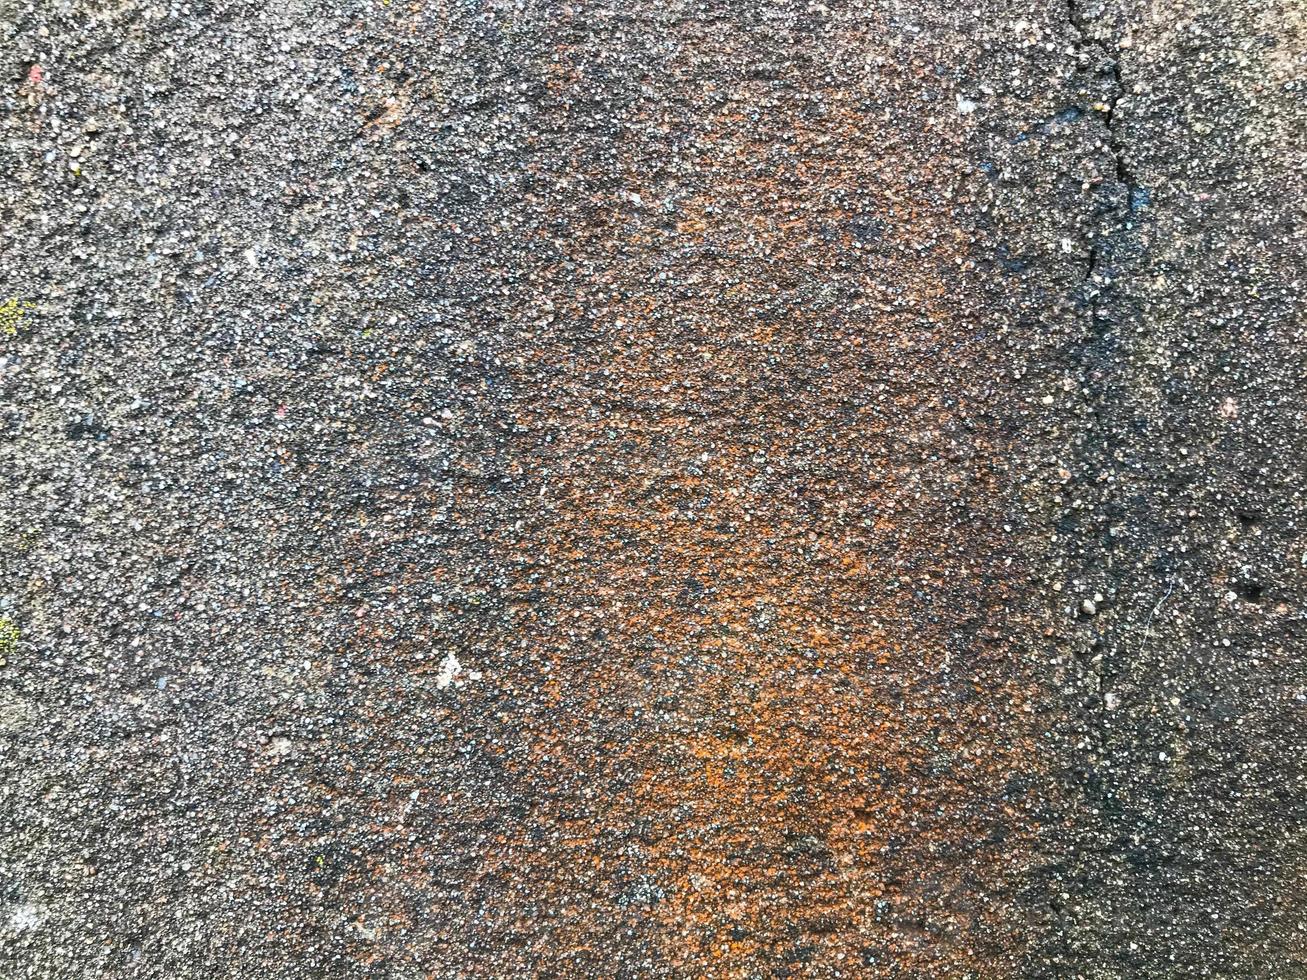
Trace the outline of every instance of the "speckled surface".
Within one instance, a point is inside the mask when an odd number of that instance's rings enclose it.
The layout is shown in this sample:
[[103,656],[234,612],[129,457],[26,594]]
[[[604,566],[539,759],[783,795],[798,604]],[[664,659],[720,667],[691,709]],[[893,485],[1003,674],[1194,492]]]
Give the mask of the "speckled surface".
[[1296,2],[798,4],[678,3],[24,4],[0,3],[4,139],[0,157],[0,660],[0,977],[21,978],[893,977],[897,978],[1307,978],[1307,557],[1302,289],[1306,18]]

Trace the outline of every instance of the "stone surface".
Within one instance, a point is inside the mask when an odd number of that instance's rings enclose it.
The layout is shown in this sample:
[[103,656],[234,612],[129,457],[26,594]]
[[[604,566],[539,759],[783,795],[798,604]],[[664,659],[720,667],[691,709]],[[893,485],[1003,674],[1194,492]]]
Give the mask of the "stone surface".
[[0,523],[0,974],[8,978],[846,977],[1307,978],[1307,554],[1302,309],[1305,19],[1293,0],[799,4],[8,3],[0,7],[4,139],[0,183],[0,464],[8,478]]

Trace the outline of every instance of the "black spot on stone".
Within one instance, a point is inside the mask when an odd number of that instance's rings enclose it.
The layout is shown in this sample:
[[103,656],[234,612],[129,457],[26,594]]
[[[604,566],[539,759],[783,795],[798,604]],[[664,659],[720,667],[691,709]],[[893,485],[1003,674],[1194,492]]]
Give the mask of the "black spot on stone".
[[1243,600],[1254,603],[1259,603],[1263,600],[1264,592],[1264,586],[1256,582],[1246,580],[1236,583],[1235,588],[1236,594]]
[[108,437],[109,430],[92,415],[88,415],[74,420],[65,427],[66,438],[70,440],[91,439],[98,441],[102,441]]

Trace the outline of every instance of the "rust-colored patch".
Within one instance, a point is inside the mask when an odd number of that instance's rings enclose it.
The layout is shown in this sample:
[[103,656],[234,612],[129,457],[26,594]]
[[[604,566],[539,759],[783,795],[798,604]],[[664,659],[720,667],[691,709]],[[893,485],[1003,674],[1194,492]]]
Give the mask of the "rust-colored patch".
[[[602,975],[623,942],[674,976],[860,973],[906,969],[913,975],[1006,976],[1022,950],[1022,921],[1001,908],[1026,859],[1022,842],[1039,829],[1015,787],[1036,762],[1018,656],[1003,643],[1008,571],[1002,544],[1001,436],[975,420],[977,393],[949,353],[974,330],[955,279],[966,266],[965,235],[943,218],[937,194],[952,164],[946,144],[925,160],[873,128],[844,91],[822,91],[822,113],[803,117],[761,88],[732,93],[717,111],[687,111],[679,141],[688,178],[672,180],[633,157],[604,189],[588,189],[585,171],[566,175],[584,205],[562,233],[566,252],[529,254],[520,328],[513,338],[511,428],[522,448],[506,456],[512,514],[485,528],[497,566],[507,569],[498,602],[514,624],[502,653],[479,666],[524,694],[501,703],[506,735],[493,752],[520,809],[481,854],[481,908],[516,953],[570,975]],[[473,522],[485,510],[484,491],[474,483],[455,505]],[[632,126],[673,130],[667,120],[647,117]]]
[[[497,212],[475,227],[441,216],[441,231],[456,236],[440,268],[481,326],[446,345],[457,405],[420,410],[456,449],[435,457],[441,487],[406,498],[448,535],[449,568],[430,578],[432,621],[396,628],[379,601],[357,624],[360,648],[385,647],[386,690],[354,722],[375,744],[403,713],[430,709],[423,738],[386,747],[396,765],[367,812],[385,831],[385,876],[347,872],[369,895],[361,919],[392,918],[375,936],[436,975],[1012,977],[1026,948],[1026,917],[1015,908],[1045,820],[1025,792],[1040,764],[1026,654],[1007,640],[1018,627],[1007,535],[1009,409],[990,372],[1003,355],[974,278],[971,232],[954,220],[953,193],[966,169],[959,132],[929,120],[930,142],[885,121],[877,85],[926,79],[930,66],[907,59],[872,79],[846,67],[822,84],[787,84],[786,72],[738,75],[724,66],[758,59],[739,33],[682,24],[686,37],[655,74],[609,94],[602,57],[561,43],[539,67],[531,137]],[[349,540],[351,578],[384,568],[390,588],[415,588],[407,568],[375,556],[394,542],[387,529],[361,525]],[[573,120],[597,91],[614,100],[611,140],[597,144]],[[465,673],[450,683],[449,651]]]

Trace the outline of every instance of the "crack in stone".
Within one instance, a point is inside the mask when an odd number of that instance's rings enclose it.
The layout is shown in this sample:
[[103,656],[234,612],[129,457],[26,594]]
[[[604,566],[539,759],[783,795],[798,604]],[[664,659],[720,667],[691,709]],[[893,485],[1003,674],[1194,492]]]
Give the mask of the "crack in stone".
[[[1085,71],[1083,61],[1091,57],[1093,51],[1108,67],[1112,80],[1111,90],[1101,107],[1092,107],[1101,113],[1103,127],[1107,135],[1106,145],[1112,158],[1115,180],[1124,188],[1125,200],[1117,209],[1121,215],[1109,237],[1120,237],[1127,232],[1132,199],[1137,184],[1127,162],[1118,130],[1117,106],[1125,91],[1119,59],[1113,56],[1102,41],[1090,37],[1087,29],[1088,23],[1079,0],[1067,0],[1068,22],[1076,36],[1075,45],[1080,71]],[[1086,280],[1092,280],[1103,266],[1102,243],[1104,236],[1095,233],[1089,244]],[[1096,325],[1098,318],[1101,294],[1097,289],[1091,300],[1091,312]]]
[[[1068,22],[1073,33],[1078,72],[1091,74],[1091,84],[1110,75],[1110,88],[1098,104],[1091,105],[1105,133],[1105,145],[1112,159],[1112,174],[1123,195],[1113,202],[1111,228],[1093,227],[1087,243],[1083,278],[1090,325],[1082,357],[1090,357],[1093,348],[1103,344],[1110,333],[1114,276],[1109,265],[1114,245],[1123,241],[1130,231],[1136,182],[1129,168],[1119,132],[1118,104],[1125,91],[1119,59],[1113,56],[1104,42],[1090,36],[1091,19],[1083,9],[1082,0],[1067,0]],[[1109,673],[1108,655],[1110,650],[1105,623],[1100,626],[1091,653],[1091,669],[1095,680],[1094,709],[1097,725],[1092,737],[1100,753],[1106,750],[1106,719],[1109,708],[1104,682]],[[1106,584],[1116,578],[1111,568],[1110,545],[1104,545],[1097,556],[1086,555],[1082,571],[1087,584],[1101,575]],[[1113,468],[1104,430],[1085,462],[1101,462],[1100,472]],[[1104,425],[1099,406],[1104,398],[1100,392],[1097,396],[1086,396],[1096,428]]]

